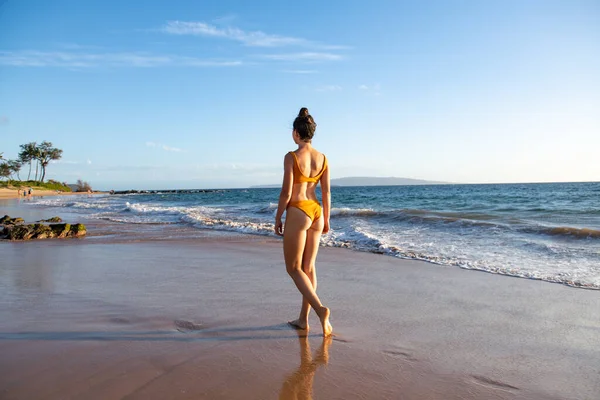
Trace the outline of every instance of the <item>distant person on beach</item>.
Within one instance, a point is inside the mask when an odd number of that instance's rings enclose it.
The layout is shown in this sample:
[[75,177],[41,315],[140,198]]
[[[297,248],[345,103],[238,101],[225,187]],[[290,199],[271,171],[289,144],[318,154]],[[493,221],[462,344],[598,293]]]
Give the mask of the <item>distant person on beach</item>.
[[[329,321],[331,311],[322,304],[316,293],[317,281],[315,265],[321,234],[329,232],[331,202],[330,189],[330,174],[325,155],[313,148],[311,143],[316,127],[316,123],[306,108],[302,108],[293,124],[292,138],[298,146],[297,150],[289,152],[284,156],[284,177],[275,219],[275,233],[283,237],[283,251],[287,271],[303,297],[299,318],[289,322],[295,329],[309,330],[308,317],[311,306],[320,318],[324,337],[332,334],[332,327]],[[318,202],[315,191],[319,182],[321,186],[323,209]],[[285,228],[282,223],[282,215],[286,213]]]

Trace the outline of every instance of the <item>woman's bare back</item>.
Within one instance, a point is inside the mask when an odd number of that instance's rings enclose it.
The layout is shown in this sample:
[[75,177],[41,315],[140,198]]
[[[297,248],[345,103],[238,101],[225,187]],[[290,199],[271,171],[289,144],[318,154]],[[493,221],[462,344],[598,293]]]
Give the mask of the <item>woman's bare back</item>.
[[[300,173],[305,177],[314,177],[321,173],[325,164],[325,155],[313,148],[309,149],[300,149],[294,152],[295,153]],[[293,201],[304,200],[317,200],[315,191],[318,184],[318,182],[303,182],[293,184],[292,189],[292,194],[291,198]]]

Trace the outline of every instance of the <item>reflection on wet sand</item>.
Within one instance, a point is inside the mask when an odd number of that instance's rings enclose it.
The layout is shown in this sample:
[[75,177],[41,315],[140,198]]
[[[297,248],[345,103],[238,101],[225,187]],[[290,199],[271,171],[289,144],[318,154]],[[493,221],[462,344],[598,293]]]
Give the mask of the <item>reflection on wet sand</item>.
[[324,338],[318,350],[317,350],[314,359],[312,356],[308,337],[299,335],[300,351],[300,364],[298,368],[286,378],[281,388],[279,400],[302,399],[312,399],[313,383],[315,373],[319,366],[327,364],[329,359],[329,347],[332,341],[332,336]]

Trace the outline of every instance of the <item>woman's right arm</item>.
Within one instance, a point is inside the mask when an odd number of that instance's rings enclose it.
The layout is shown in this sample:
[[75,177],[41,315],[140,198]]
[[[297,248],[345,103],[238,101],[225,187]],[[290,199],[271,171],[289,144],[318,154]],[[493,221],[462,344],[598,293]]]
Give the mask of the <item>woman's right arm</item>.
[[328,164],[320,179],[322,198],[324,222],[324,226],[323,233],[327,233],[330,228],[330,217],[331,203],[330,180],[330,169]]
[[283,236],[283,230],[282,217],[291,198],[292,193],[293,175],[293,156],[288,152],[284,158],[284,173],[282,187],[279,198],[278,207],[276,214],[275,221],[275,233],[278,235]]

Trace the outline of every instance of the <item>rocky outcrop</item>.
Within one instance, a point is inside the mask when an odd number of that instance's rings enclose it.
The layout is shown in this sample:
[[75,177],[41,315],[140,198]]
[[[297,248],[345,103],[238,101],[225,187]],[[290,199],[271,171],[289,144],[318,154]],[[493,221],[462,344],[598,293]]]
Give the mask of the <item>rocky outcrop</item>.
[[57,216],[44,220],[37,221],[40,222],[57,223],[63,222],[62,221],[62,219],[60,217]]
[[[23,240],[38,239],[57,238],[80,237],[85,236],[87,232],[85,225],[81,224],[56,223],[52,224],[37,223],[31,224],[24,224],[22,218],[12,218],[6,216],[0,219],[1,228],[0,235],[0,239],[13,240]],[[59,218],[55,217],[45,221],[63,221]]]
[[4,217],[0,218],[0,224],[3,225],[15,225],[24,223],[24,220],[21,218],[20,217],[12,218],[10,216],[6,215]]
[[54,224],[50,225],[50,226],[56,238],[62,238],[67,237],[70,231],[71,227],[71,225],[67,223],[62,223],[60,224]]
[[71,225],[71,228],[69,232],[69,236],[78,237],[84,236],[87,232],[86,228],[84,224],[78,223],[79,224]]

